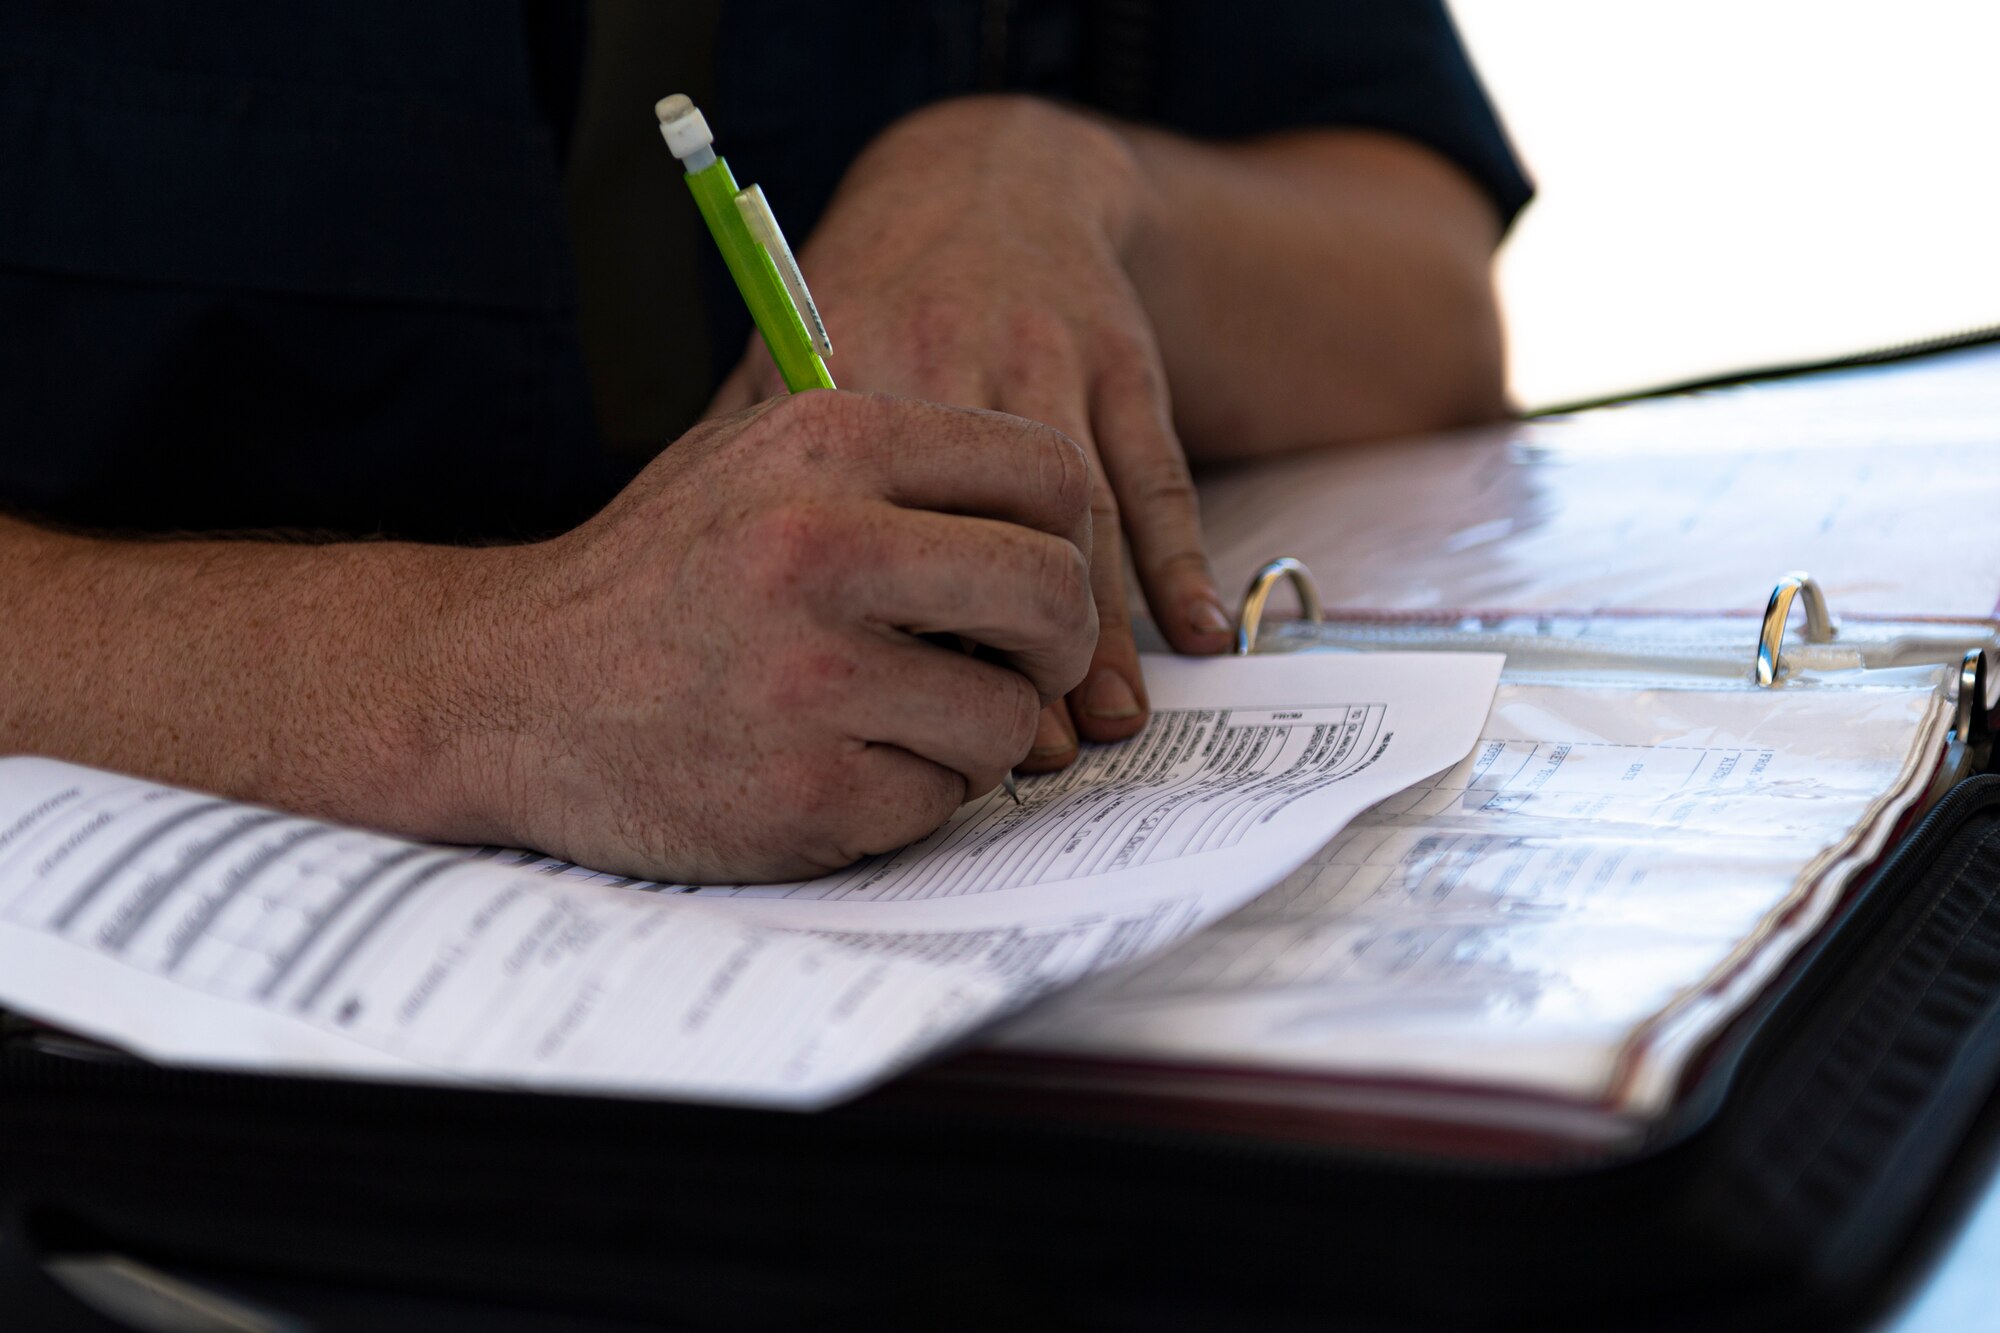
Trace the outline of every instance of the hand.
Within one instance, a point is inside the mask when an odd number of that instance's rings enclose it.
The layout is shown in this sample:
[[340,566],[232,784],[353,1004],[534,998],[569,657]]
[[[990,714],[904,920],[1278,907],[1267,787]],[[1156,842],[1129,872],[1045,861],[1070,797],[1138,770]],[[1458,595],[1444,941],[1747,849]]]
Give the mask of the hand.
[[[1089,456],[1093,524],[1089,566],[1100,634],[1084,683],[1042,717],[1025,770],[1059,768],[1074,758],[1078,737],[1114,741],[1141,729],[1148,709],[1128,614],[1121,527],[1154,618],[1174,649],[1195,654],[1224,651],[1231,633],[1202,545],[1195,494],[1174,426],[1159,349],[1119,253],[1143,187],[1114,130],[1029,98],[980,98],[934,106],[893,127],[857,160],[801,258],[835,343],[830,368],[841,384],[1009,412],[1053,426],[1081,444]],[[729,411],[784,390],[764,346],[754,336],[748,353],[717,397],[715,411]]]
[[[927,835],[969,797],[990,790],[1029,747],[1038,711],[1080,680],[1097,633],[1084,552],[1090,543],[1085,462],[1076,446],[1049,428],[1007,416],[869,396],[814,392],[701,426],[666,451],[602,513],[572,533],[541,545],[491,552],[479,597],[489,647],[467,665],[474,697],[456,702],[488,735],[461,770],[472,801],[491,807],[507,836],[595,867],[648,876],[711,881],[782,879],[820,873]],[[920,634],[964,635],[998,656],[991,662],[919,639]]]

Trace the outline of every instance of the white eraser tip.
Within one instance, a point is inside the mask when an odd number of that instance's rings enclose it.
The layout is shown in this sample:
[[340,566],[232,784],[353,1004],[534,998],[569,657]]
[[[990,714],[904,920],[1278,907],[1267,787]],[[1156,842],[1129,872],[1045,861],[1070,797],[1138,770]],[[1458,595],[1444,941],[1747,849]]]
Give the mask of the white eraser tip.
[[712,144],[713,137],[702,114],[686,94],[674,94],[657,101],[655,110],[663,137],[676,158],[683,160]]

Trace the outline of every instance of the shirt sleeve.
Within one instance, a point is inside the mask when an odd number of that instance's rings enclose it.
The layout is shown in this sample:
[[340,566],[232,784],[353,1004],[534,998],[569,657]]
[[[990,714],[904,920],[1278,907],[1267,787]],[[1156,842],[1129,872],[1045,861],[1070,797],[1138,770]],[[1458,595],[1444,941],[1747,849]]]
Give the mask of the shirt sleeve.
[[[1491,200],[1503,224],[1510,223],[1533,193],[1440,0],[1011,0],[1003,6],[972,0],[843,0],[839,5],[788,0],[731,0],[719,12],[714,90],[702,100],[724,148],[744,178],[762,183],[795,236],[810,234],[848,164],[886,125],[929,102],[977,92],[1007,90],[1070,101],[1196,137],[1228,139],[1312,126],[1366,128],[1400,136],[1435,151],[1467,174]],[[748,337],[748,318],[718,257],[706,246],[701,266],[708,333],[719,377]]]
[[424,4],[211,0],[201,5],[0,5],[0,489],[0,509],[87,528],[137,531],[300,530],[468,541],[538,535],[580,521],[612,494],[615,474],[598,443],[576,328],[555,146],[527,73],[529,28],[490,0],[425,0]]
[[1263,0],[1252,6],[1226,0],[1159,0],[1155,19],[1152,104],[1159,123],[1202,137],[1233,138],[1308,126],[1342,126],[1384,131],[1420,143],[1459,167],[1490,197],[1504,224],[1510,224],[1534,193],[1441,0]]

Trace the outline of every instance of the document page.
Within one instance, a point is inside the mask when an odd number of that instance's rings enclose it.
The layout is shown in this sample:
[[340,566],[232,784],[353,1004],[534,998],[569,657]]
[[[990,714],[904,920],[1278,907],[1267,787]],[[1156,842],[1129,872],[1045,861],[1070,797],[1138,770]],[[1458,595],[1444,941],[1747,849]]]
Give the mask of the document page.
[[1876,852],[1927,780],[1946,721],[1933,670],[1870,672],[1868,687],[1807,683],[1773,692],[1738,686],[1668,689],[1502,684],[1483,737],[1460,765],[1379,802],[1271,893],[1139,967],[1086,982],[1005,1026],[1005,1047],[1167,1065],[1510,1089],[1644,1110],[1665,1103],[1684,1058],[1824,920],[1847,879]]
[[1019,779],[1020,806],[999,790],[968,804],[929,839],[819,879],[780,885],[711,887],[614,881],[562,862],[496,852],[538,870],[702,899],[726,907],[734,919],[829,934],[858,947],[910,957],[945,959],[999,972],[1032,991],[1152,951],[1247,901],[1291,870],[1373,797],[1444,769],[1465,753],[1484,718],[1502,659],[1492,654],[1340,655],[1333,673],[1318,656],[1188,659],[1150,655],[1142,659],[1155,716],[1143,734],[1117,746],[1086,746],[1072,769]]
[[1323,656],[1147,663],[1158,716],[1135,742],[1092,749],[1070,774],[1025,780],[1019,809],[1003,796],[970,803],[932,839],[814,882],[758,888],[633,884],[517,853],[428,847],[43,759],[0,759],[0,1006],[156,1059],[276,1070],[494,1082],[808,1108],[855,1093],[1052,985],[1141,955],[1184,935],[1283,878],[1361,809],[1463,757],[1491,700],[1499,659],[1472,655]]

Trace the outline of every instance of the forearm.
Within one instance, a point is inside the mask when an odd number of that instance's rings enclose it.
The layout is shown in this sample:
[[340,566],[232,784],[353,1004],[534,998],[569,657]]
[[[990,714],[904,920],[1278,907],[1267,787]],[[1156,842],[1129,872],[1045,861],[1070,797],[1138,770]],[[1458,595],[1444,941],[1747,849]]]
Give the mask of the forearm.
[[465,720],[451,701],[467,663],[454,659],[453,623],[469,599],[480,552],[399,544],[300,546],[244,541],[110,541],[46,532],[20,522],[0,521],[0,740],[0,752],[35,752],[148,776],[316,815],[425,836],[479,836],[460,800]]
[[1120,127],[1139,166],[1140,193],[1125,242],[1126,264],[1157,333],[1183,441],[1192,458],[1216,460],[1486,420],[1506,413],[1501,337],[1490,271],[1498,230],[1492,207],[1469,179],[1428,151],[1384,134],[1306,130],[1239,145],[1210,145],[1147,129]]

